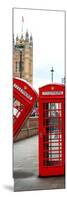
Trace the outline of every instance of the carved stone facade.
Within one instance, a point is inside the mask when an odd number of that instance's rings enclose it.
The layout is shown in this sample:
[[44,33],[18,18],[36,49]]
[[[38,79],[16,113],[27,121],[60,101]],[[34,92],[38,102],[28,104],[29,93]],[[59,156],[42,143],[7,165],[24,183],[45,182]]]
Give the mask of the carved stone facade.
[[32,35],[29,37],[28,31],[26,31],[25,38],[25,40],[22,33],[21,38],[18,38],[18,35],[16,38],[16,42],[15,44],[13,39],[13,77],[17,77],[25,79],[27,81],[32,84],[33,82],[33,42]]

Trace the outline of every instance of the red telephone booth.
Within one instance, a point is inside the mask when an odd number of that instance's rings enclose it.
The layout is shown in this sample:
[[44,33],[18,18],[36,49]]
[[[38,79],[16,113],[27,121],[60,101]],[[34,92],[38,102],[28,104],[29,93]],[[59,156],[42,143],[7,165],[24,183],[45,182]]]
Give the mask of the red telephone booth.
[[39,176],[47,176],[60,175],[64,174],[65,158],[65,108],[64,104],[65,98],[65,90],[64,85],[52,84],[44,86],[40,88],[39,89]]
[[16,78],[14,78],[13,81],[13,136],[14,138],[17,134],[18,135],[19,132],[25,121],[29,116],[32,110],[34,105],[37,98],[37,94],[36,92],[29,83],[22,79]]

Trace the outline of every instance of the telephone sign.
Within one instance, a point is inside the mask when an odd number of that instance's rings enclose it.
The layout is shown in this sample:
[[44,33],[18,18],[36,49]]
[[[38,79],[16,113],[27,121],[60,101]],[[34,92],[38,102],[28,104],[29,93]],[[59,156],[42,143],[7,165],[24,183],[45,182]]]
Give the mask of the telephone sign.
[[64,85],[52,84],[51,84],[43,87],[39,88],[39,176],[46,176],[59,175],[64,174],[65,158],[65,104],[64,106],[65,100],[65,89]]
[[13,137],[14,137],[19,134],[19,132],[25,121],[29,116],[35,103],[35,100],[36,102],[38,96],[36,92],[29,83],[22,79],[16,78],[14,78],[13,81]]

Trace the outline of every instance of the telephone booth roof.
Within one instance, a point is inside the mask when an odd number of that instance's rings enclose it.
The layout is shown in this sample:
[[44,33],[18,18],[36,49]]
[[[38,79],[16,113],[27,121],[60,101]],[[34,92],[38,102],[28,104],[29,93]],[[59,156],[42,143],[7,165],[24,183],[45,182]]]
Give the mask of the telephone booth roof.
[[39,88],[39,91],[40,97],[44,98],[45,96],[48,97],[49,97],[49,96],[53,98],[58,98],[56,97],[62,98],[60,97],[64,98],[65,90],[65,85],[64,84],[60,84],[50,83],[52,84],[45,85]]
[[[30,94],[33,96],[33,99],[35,95],[36,96],[38,100],[38,94],[35,89],[34,89],[30,83],[23,79],[16,77],[13,79],[14,85],[15,83],[19,85],[17,86],[21,86],[20,87],[25,89],[23,90],[25,90]],[[14,89],[15,89],[15,88],[14,87]],[[18,92],[19,94],[19,91]]]

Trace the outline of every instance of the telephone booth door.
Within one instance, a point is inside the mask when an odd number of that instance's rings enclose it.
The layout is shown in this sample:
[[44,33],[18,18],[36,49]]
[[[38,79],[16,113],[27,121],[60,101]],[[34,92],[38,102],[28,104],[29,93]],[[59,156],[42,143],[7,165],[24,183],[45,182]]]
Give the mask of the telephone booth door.
[[23,125],[25,121],[29,116],[32,110],[37,98],[38,97],[36,92],[29,83],[28,84],[25,80],[17,78],[14,78],[13,81],[13,137],[17,136],[19,134],[20,130]]
[[65,158],[65,126],[64,101],[64,86],[62,85],[55,85],[51,84],[43,87],[39,89],[39,176],[47,176],[60,175],[64,174]]

